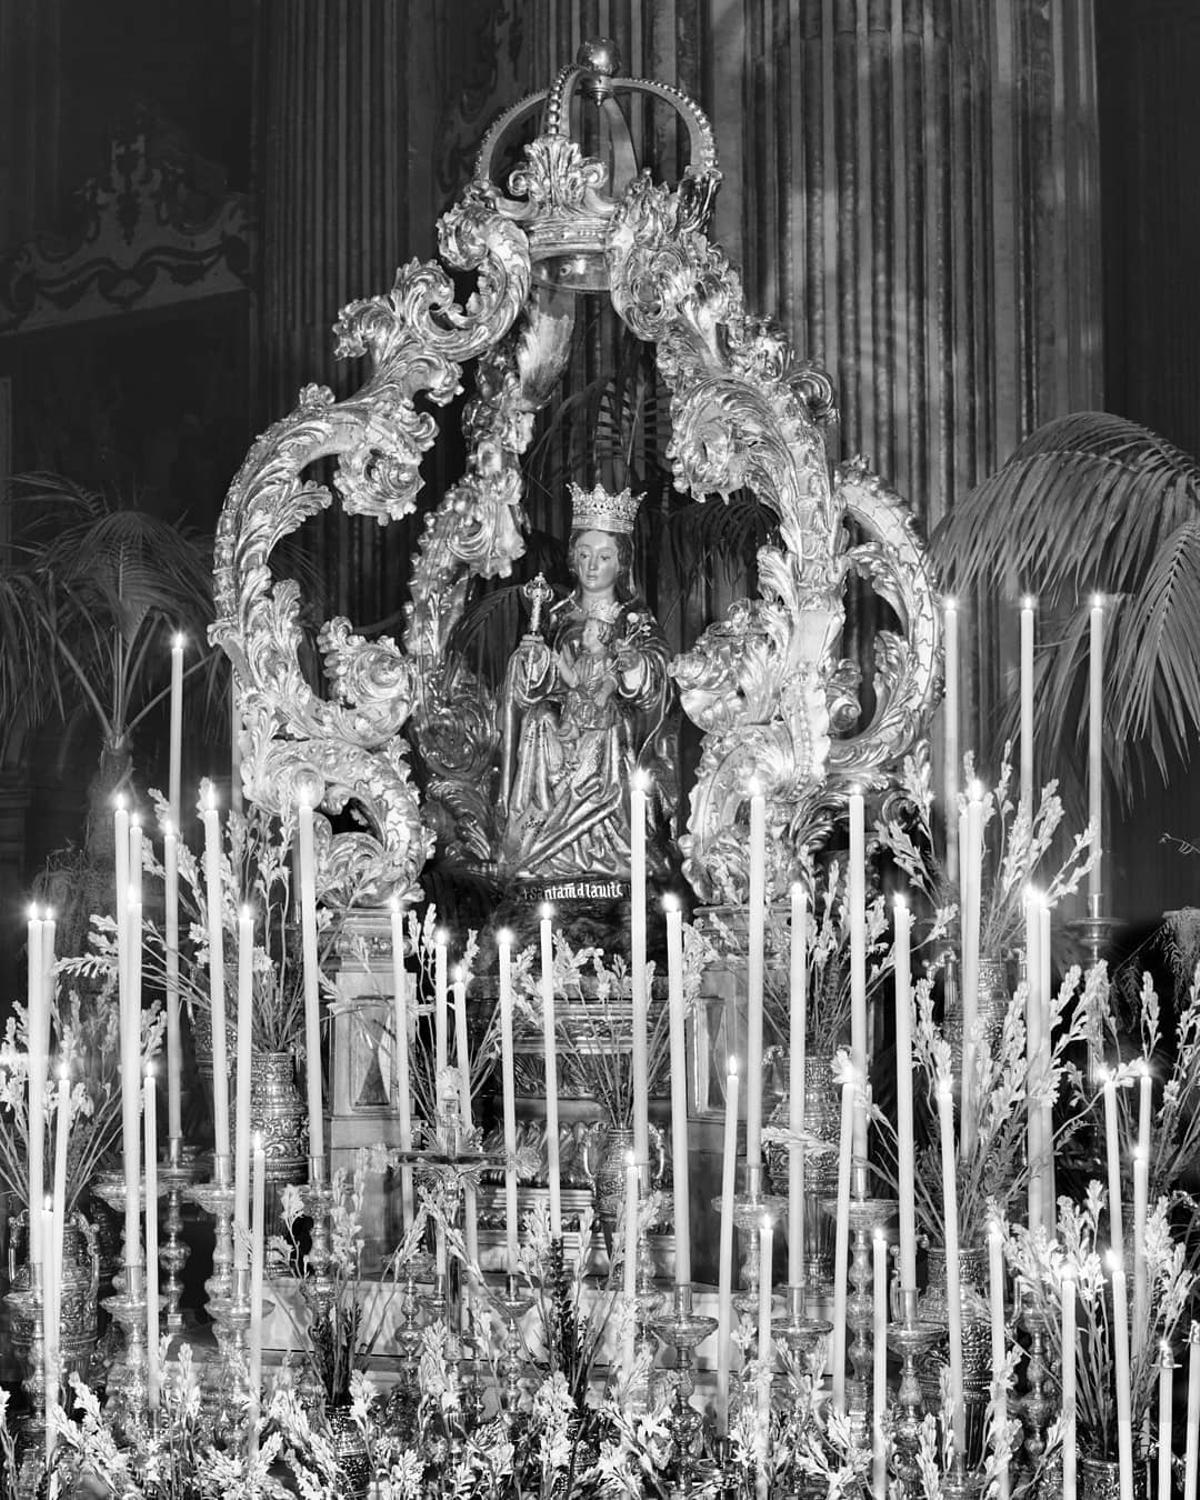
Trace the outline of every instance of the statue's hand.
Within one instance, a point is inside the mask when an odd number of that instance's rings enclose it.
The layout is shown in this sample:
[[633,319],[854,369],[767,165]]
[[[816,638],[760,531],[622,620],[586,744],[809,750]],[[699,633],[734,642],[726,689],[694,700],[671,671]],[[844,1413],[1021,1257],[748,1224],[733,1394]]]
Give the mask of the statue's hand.
[[517,679],[527,691],[545,677],[550,670],[554,659],[554,654],[540,635],[526,635],[518,648],[519,664]]

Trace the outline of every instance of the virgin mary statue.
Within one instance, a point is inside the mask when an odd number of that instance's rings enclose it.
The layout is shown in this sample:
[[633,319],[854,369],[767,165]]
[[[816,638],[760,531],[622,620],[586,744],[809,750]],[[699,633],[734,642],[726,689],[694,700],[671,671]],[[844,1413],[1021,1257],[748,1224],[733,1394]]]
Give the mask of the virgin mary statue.
[[501,868],[511,880],[628,879],[630,864],[630,781],[637,770],[647,774],[654,824],[648,842],[652,865],[662,863],[664,827],[676,797],[667,644],[656,620],[632,583],[633,529],[641,496],[571,486],[572,522],[568,555],[574,588],[549,609],[545,638],[539,631],[539,609],[509,662],[502,691],[501,825],[504,829]]

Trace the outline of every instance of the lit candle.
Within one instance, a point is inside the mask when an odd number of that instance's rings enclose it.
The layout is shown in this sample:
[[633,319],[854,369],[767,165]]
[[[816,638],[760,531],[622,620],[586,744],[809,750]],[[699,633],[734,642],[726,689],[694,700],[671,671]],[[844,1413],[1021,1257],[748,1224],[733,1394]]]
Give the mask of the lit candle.
[[435,1094],[442,1089],[443,1076],[448,1066],[448,1007],[449,1003],[447,934],[442,928],[435,931],[434,952],[434,1012],[435,1034]]
[[1063,1456],[1062,1465],[1063,1489],[1064,1500],[1076,1500],[1077,1448],[1076,1305],[1076,1285],[1073,1274],[1064,1269],[1061,1288],[1062,1310],[1061,1341],[1062,1351],[1062,1385]]
[[645,1188],[650,1188],[648,1018],[649,995],[646,956],[647,890],[646,838],[648,777],[638,769],[630,779],[631,860],[630,931],[631,936],[632,1068],[634,1150]]
[[66,1213],[66,1180],[71,1118],[70,1078],[68,1069],[64,1063],[58,1070],[58,1083],[55,1110],[55,1149],[52,1204],[55,1238],[51,1248],[51,1273],[56,1287],[61,1288],[63,1257],[62,1245]]
[[759,1433],[765,1448],[760,1456],[760,1464],[766,1457],[765,1445],[769,1439],[769,1417],[774,1358],[771,1323],[772,1315],[772,1272],[774,1241],[773,1222],[769,1215],[764,1215],[761,1222],[760,1235],[760,1267],[758,1293],[758,1342],[759,1376],[757,1399],[760,1424]]
[[205,783],[202,819],[204,830],[210,988],[210,1009],[212,1028],[214,1144],[214,1168],[217,1179],[227,1181],[230,1164],[227,1049],[222,921],[223,899],[219,819],[213,789],[210,783]]
[[250,1309],[251,1313],[248,1341],[249,1427],[251,1453],[257,1453],[262,1381],[265,1220],[265,1154],[261,1132],[256,1132],[253,1144],[253,1167],[250,1276]]
[[47,1017],[44,1005],[43,950],[44,923],[36,908],[31,908],[27,926],[28,973],[27,978],[28,1126],[28,1153],[29,1175],[28,1189],[29,1253],[31,1265],[44,1264],[41,1206],[44,1192],[44,1097],[47,1062]]
[[1034,621],[1035,601],[1030,595],[1022,599],[1020,614],[1020,665],[1019,676],[1020,698],[1020,796],[1022,812],[1032,818],[1034,803]]
[[1173,1412],[1173,1382],[1174,1362],[1170,1344],[1165,1340],[1161,1342],[1160,1359],[1158,1415],[1158,1500],[1172,1500],[1172,1434]]
[[306,1089],[309,1132],[310,1177],[319,1182],[324,1178],[324,1110],[321,1050],[320,983],[316,913],[316,872],[313,807],[311,799],[303,790],[297,797],[303,983],[305,1002]]
[[733,1268],[733,1239],[736,1177],[739,1086],[736,1058],[730,1057],[727,1071],[722,1166],[722,1185],[719,1239],[718,1326],[716,1418],[718,1437],[728,1435],[729,1393],[733,1319],[732,1294]]
[[141,904],[143,899],[144,847],[144,840],[140,817],[135,813],[129,817],[129,838],[130,844],[129,867],[129,880],[130,902]]
[[761,1155],[765,931],[766,806],[759,782],[752,780],[750,786],[750,832],[749,855],[747,980],[747,1123],[746,1133],[747,1188],[754,1197],[758,1194],[761,1172]]
[[[462,966],[457,966],[453,986],[456,1045],[456,1059],[460,1082],[462,1119],[465,1132],[469,1135],[473,1128],[469,1048],[468,1043],[466,1001],[467,984]],[[470,1268],[478,1269],[479,1265],[477,1192],[474,1181],[467,1178],[463,1186],[463,1215],[465,1245]]]
[[1134,1209],[1133,1270],[1134,1275],[1133,1298],[1133,1353],[1135,1362],[1144,1342],[1148,1291],[1148,1273],[1145,1249],[1151,1140],[1152,1078],[1148,1064],[1143,1060],[1139,1072],[1139,1102],[1137,1147],[1134,1154],[1133,1173]]
[[1029,1084],[1026,1103],[1027,1123],[1027,1156],[1029,1169],[1027,1221],[1031,1234],[1044,1225],[1045,1216],[1045,1186],[1043,1178],[1044,1158],[1041,1143],[1042,1112],[1036,1096],[1040,1087],[1041,1032],[1043,1015],[1040,991],[1039,924],[1040,897],[1030,889],[1025,897],[1026,939],[1026,1044]]
[[182,1140],[182,1054],[180,1018],[178,854],[177,824],[171,822],[164,827],[164,860],[165,959],[167,1077],[168,1093],[168,1139],[174,1143]]
[[497,935],[499,974],[499,997],[501,1022],[502,1090],[505,1169],[507,1268],[510,1275],[517,1275],[519,1260],[518,1188],[515,1162],[517,1141],[516,1128],[512,981],[511,976],[511,933],[503,929]]
[[[1052,908],[1049,902],[1043,899],[1039,905],[1037,914],[1039,926],[1038,956],[1040,967],[1039,994],[1040,1016],[1039,1057],[1038,1074],[1047,1084],[1051,1075],[1052,1024],[1051,1011]],[[1056,1233],[1056,1210],[1057,1200],[1054,1146],[1053,1105],[1048,1097],[1042,1102],[1039,1134],[1044,1187],[1043,1200],[1047,1236],[1052,1239]]]
[[842,1084],[842,1108],[839,1147],[837,1189],[837,1211],[835,1223],[833,1341],[832,1362],[832,1397],[834,1409],[840,1413],[845,1413],[846,1351],[846,1320],[848,1293],[849,1213],[854,1127],[856,1111],[856,1074],[849,1068]]
[[141,907],[140,903],[131,903],[128,912],[130,945],[125,1003],[122,1008],[122,1108],[125,1184],[125,1241],[126,1287],[132,1293],[140,1287],[140,1195],[141,1191],[140,1132],[139,1115],[142,1103],[141,1034]]
[[940,1130],[947,1293],[951,1404],[955,1450],[957,1454],[965,1454],[965,1419],[963,1373],[962,1305],[961,1296],[952,1091],[949,1077],[941,1077],[938,1087],[938,1106]]
[[49,1262],[55,1235],[52,1200],[46,1197],[30,1209],[30,1220],[36,1217],[41,1221],[41,1239],[46,1248],[46,1263],[42,1269],[42,1328],[43,1352],[42,1371],[44,1387],[43,1409],[46,1457],[50,1458],[54,1448],[53,1413],[59,1390],[58,1358],[60,1325],[59,1302],[60,1287],[53,1279]]
[[807,931],[807,896],[803,886],[797,881],[791,889],[790,965],[789,988],[790,1011],[789,1020],[789,1129],[792,1139],[789,1149],[788,1225],[789,1287],[802,1287],[805,1279],[804,1252],[804,1187],[805,1165],[803,1135],[805,1119]]
[[1113,1255],[1110,1260],[1112,1269],[1113,1321],[1113,1336],[1117,1407],[1118,1449],[1121,1500],[1133,1500],[1134,1488],[1134,1464],[1133,1460],[1131,1379],[1129,1341],[1129,1312],[1125,1274],[1117,1257]]
[[948,597],[943,600],[944,634],[945,688],[943,706],[943,751],[944,797],[946,828],[946,872],[952,886],[957,879],[959,862],[957,845],[953,834],[958,795],[959,767],[958,710],[958,615],[956,599]]
[[1138,1146],[1133,1153],[1132,1171],[1133,1179],[1133,1209],[1134,1217],[1132,1243],[1133,1291],[1132,1356],[1135,1363],[1141,1353],[1146,1337],[1148,1279],[1145,1241],[1148,1212],[1148,1159]]
[[1193,1321],[1190,1326],[1189,1339],[1188,1385],[1185,1458],[1184,1500],[1198,1500],[1198,1473],[1200,1469],[1200,1323]]
[[146,1257],[145,1288],[147,1311],[147,1386],[149,1411],[157,1412],[160,1395],[159,1320],[157,1137],[156,1088],[152,1068],[148,1066],[145,1073],[143,1108],[146,1204],[145,1225]]
[[864,798],[859,791],[849,793],[849,845],[848,890],[850,936],[851,1063],[861,1086],[854,1113],[853,1153],[856,1165],[867,1161],[867,1134],[866,1089],[868,1085],[866,974],[866,863]]
[[182,701],[183,661],[185,637],[177,632],[172,639],[171,658],[170,690],[168,803],[170,820],[173,826],[179,828],[181,820]]
[[460,1081],[462,1118],[467,1129],[472,1127],[470,1062],[468,1038],[466,1000],[467,987],[463,969],[461,965],[456,966],[452,988],[454,1009],[456,1060]]
[[897,1087],[899,1258],[901,1292],[914,1292],[917,1287],[915,1205],[915,1149],[912,1048],[911,949],[911,915],[905,898],[896,895],[893,902],[894,914],[895,1040]]
[[239,915],[238,930],[238,979],[236,1025],[236,1100],[234,1182],[234,1270],[249,1270],[250,1199],[250,1136],[253,1005],[253,917],[249,907],[243,906]]
[[982,789],[977,782],[972,782],[967,807],[966,899],[963,924],[962,1026],[963,1030],[962,1071],[960,1102],[961,1133],[960,1148],[964,1160],[969,1160],[973,1154],[977,1130],[976,1110],[977,1106],[976,1052],[978,1025],[978,996],[982,889],[983,815]]
[[624,1342],[624,1367],[626,1380],[632,1375],[635,1359],[636,1335],[638,1212],[639,1208],[639,1169],[634,1152],[630,1152],[627,1157],[625,1185],[623,1292],[626,1315]]
[[549,1201],[550,1229],[553,1237],[562,1238],[562,1227],[559,1146],[559,1119],[556,1050],[555,1000],[551,908],[547,904],[542,910],[540,925],[541,973],[542,978],[543,1048],[545,1055],[546,1101],[546,1147]]
[[1123,1242],[1120,1155],[1114,1074],[1106,1070],[1102,1084],[1104,1104],[1108,1188],[1109,1198],[1110,1238],[1113,1251],[1119,1259],[1123,1259]]
[[673,1195],[675,1221],[675,1278],[677,1286],[690,1285],[691,1278],[687,1080],[683,978],[682,914],[677,901],[669,899],[665,904],[668,969],[671,1121],[672,1139]]
[[[1008,1419],[1006,1366],[1005,1295],[1002,1230],[997,1222],[990,1224],[988,1237],[991,1344],[993,1375],[993,1398],[995,1405],[995,1432],[1000,1435],[1006,1432]],[[999,1500],[1007,1500],[1009,1492],[1008,1467],[1005,1463],[998,1466]]]
[[1089,822],[1095,832],[1097,857],[1088,873],[1089,916],[1099,917],[1102,894],[1103,820],[1103,793],[1102,736],[1103,710],[1103,597],[1098,594],[1092,597],[1090,612],[1088,784]]
[[[398,898],[393,896],[390,909],[393,977],[394,1057],[397,1108],[399,1116],[399,1145],[402,1153],[411,1152],[413,1146],[407,1011],[407,978],[403,931],[403,910]],[[405,1234],[412,1225],[414,1214],[413,1164],[406,1162],[401,1164],[402,1227]]]
[[887,1500],[888,1479],[887,1454],[884,1425],[887,1408],[887,1321],[888,1299],[887,1272],[888,1248],[886,1236],[881,1229],[876,1228],[873,1237],[873,1484],[873,1500]]

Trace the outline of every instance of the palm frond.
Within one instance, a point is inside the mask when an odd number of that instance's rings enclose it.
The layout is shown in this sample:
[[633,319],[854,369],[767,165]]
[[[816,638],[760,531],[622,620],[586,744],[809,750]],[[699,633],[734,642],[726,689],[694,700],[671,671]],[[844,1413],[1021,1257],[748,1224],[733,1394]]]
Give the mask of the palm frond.
[[1054,726],[1056,756],[1068,762],[1086,724],[1087,620],[1083,599],[1097,590],[1106,597],[1105,658],[1106,748],[1115,783],[1129,797],[1151,760],[1163,776],[1172,753],[1185,756],[1200,724],[1200,661],[1194,648],[1200,632],[1200,463],[1152,431],[1109,413],[1086,412],[1058,419],[1033,432],[996,474],[981,482],[940,526],[931,543],[942,574],[955,588],[1037,593],[1044,627],[1039,650],[1037,696],[1040,723]]
[[996,474],[978,484],[937,529],[932,544],[945,575],[964,591],[980,583],[1003,587],[1015,578],[1018,588],[1042,594],[1133,593],[1163,540],[1200,508],[1200,463],[1147,429],[1107,413],[1076,413],[1044,425],[1024,441]]

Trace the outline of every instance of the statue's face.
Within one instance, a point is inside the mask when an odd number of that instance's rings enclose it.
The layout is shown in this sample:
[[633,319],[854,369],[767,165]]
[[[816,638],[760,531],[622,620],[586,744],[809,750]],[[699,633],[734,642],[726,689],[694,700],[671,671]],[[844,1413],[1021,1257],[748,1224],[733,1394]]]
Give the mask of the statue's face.
[[582,587],[589,592],[606,592],[614,588],[620,569],[619,549],[616,538],[608,533],[589,529],[576,539],[574,551],[574,566]]

